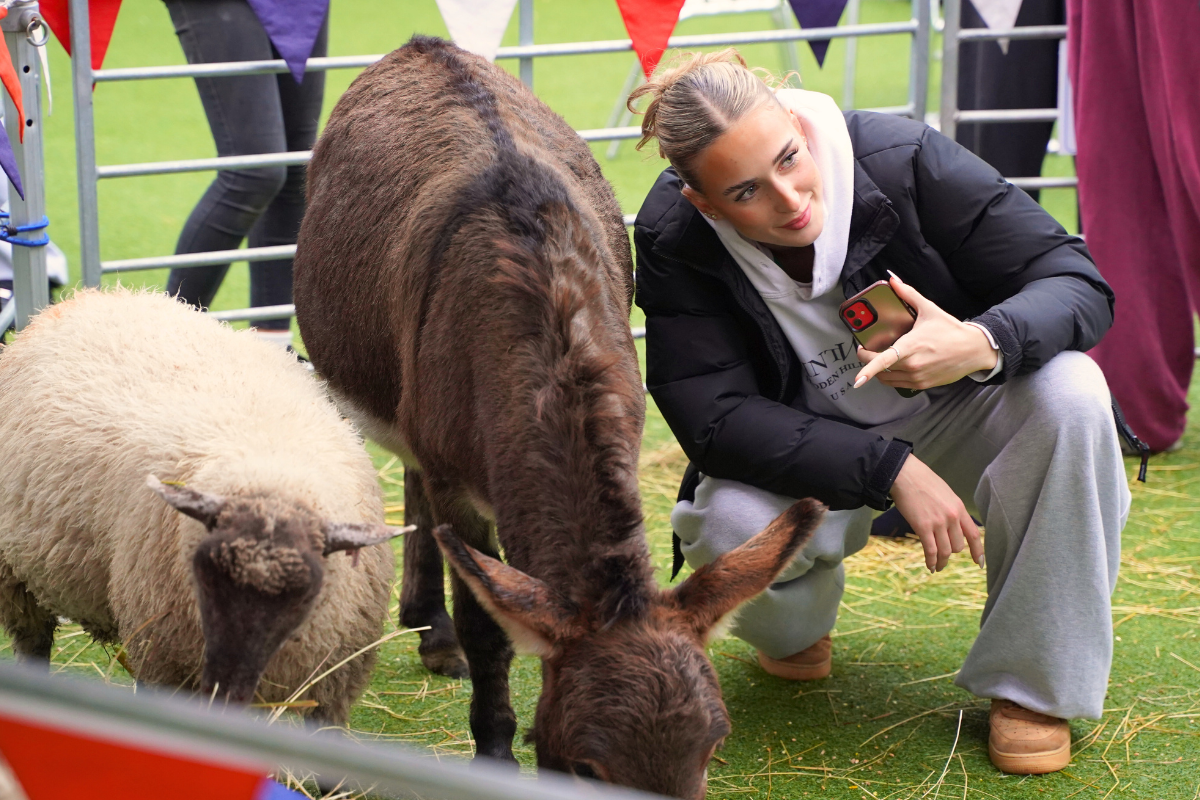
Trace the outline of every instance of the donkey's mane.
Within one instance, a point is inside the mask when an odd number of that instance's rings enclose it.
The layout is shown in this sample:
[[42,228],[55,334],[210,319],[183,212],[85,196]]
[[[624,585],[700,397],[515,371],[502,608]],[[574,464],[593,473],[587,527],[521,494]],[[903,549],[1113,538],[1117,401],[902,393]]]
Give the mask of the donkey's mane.
[[496,305],[504,310],[510,357],[521,364],[511,394],[530,413],[513,437],[521,455],[509,454],[525,481],[537,481],[543,501],[520,525],[556,527],[560,533],[540,558],[558,562],[550,570],[571,568],[574,581],[589,587],[604,587],[601,597],[591,596],[597,615],[605,622],[642,612],[649,569],[636,482],[636,450],[628,447],[637,427],[629,412],[628,394],[636,388],[620,368],[621,352],[612,331],[594,325],[588,309],[603,301],[603,279],[590,267],[610,256],[586,216],[580,213],[562,174],[534,154],[522,152],[502,119],[496,95],[480,80],[476,67],[448,42],[428,37],[415,37],[409,46],[440,66],[452,86],[447,96],[476,114],[486,127],[495,149],[491,162],[459,191],[428,252],[430,280],[421,310],[421,323],[439,281],[442,260],[457,233],[471,220],[492,214],[502,222],[501,239],[490,242],[496,261],[490,285],[510,300]]

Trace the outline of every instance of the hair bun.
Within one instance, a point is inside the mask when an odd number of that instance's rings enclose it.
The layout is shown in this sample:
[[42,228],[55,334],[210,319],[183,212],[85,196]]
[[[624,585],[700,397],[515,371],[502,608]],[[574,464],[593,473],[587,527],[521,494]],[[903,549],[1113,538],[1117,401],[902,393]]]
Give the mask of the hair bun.
[[[642,136],[636,147],[639,151],[652,139],[656,137],[656,124],[663,96],[692,75],[709,65],[726,63],[739,66],[744,69],[748,68],[746,61],[736,48],[731,47],[715,52],[680,52],[665,69],[661,68],[628,96],[626,106],[631,113],[642,113]],[[633,103],[644,96],[649,96],[650,100],[643,111],[636,109]],[[667,157],[660,142],[660,156]]]
[[[698,155],[738,120],[764,103],[777,102],[768,82],[771,75],[764,70],[751,70],[739,52],[733,47],[710,53],[680,53],[669,66],[659,71],[630,94],[626,105],[631,112],[643,114],[639,151],[652,139],[657,139],[660,156],[667,158],[686,182],[693,187],[699,187],[692,165]],[[649,101],[641,113],[635,107],[635,101],[648,96]]]

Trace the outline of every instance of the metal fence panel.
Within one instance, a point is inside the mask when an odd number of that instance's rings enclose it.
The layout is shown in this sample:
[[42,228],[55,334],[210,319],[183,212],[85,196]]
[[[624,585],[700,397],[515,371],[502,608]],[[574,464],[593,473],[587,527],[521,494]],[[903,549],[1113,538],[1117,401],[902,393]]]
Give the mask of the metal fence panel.
[[[103,274],[123,271],[212,265],[236,261],[255,261],[286,257],[294,253],[294,247],[248,248],[231,251],[100,261],[96,188],[98,180],[138,176],[306,163],[312,153],[297,152],[98,166],[95,160],[95,138],[91,91],[93,83],[170,78],[285,73],[288,66],[281,60],[91,70],[88,49],[87,25],[74,22],[87,19],[88,0],[70,0],[72,17],[73,66],[80,203],[81,253],[85,286],[97,286]],[[906,105],[872,110],[923,119],[928,88],[928,54],[930,38],[930,8],[927,0],[912,0],[912,17],[906,21],[806,29],[790,28],[732,33],[674,36],[667,42],[670,48],[696,48],[770,42],[792,42],[825,39],[908,34],[912,39],[908,101]],[[499,48],[497,59],[518,59],[520,78],[532,86],[534,58],[633,51],[630,39],[542,44],[533,43],[533,0],[519,0],[519,45]],[[363,68],[378,61],[383,55],[309,58],[308,69],[319,70]],[[609,141],[640,138],[640,127],[627,126],[578,131],[586,141]],[[222,319],[252,320],[265,318],[251,308],[222,313]],[[632,215],[626,215],[626,224],[632,224]]]
[[335,735],[310,735],[284,725],[269,725],[240,711],[221,713],[164,692],[141,689],[136,693],[91,681],[51,675],[12,663],[0,663],[0,710],[33,724],[193,758],[208,758],[266,772],[284,768],[299,776],[314,773],[334,783],[345,777],[372,793],[458,800],[661,800],[660,796],[580,780],[545,772],[536,779],[523,778],[511,767],[497,763],[441,761],[401,746],[354,742]]

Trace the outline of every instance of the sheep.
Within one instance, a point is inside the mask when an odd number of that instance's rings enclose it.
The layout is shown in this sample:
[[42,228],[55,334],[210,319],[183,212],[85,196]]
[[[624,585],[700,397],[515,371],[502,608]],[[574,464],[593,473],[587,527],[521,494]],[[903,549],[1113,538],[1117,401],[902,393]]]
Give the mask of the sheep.
[[[193,689],[234,703],[283,701],[317,674],[380,639],[395,571],[392,549],[379,545],[401,532],[384,525],[381,495],[374,470],[355,429],[337,413],[321,386],[292,355],[158,293],[92,290],[44,310],[0,355],[0,619],[20,659],[48,661],[59,616],[76,621],[98,642],[121,642],[126,666],[140,683]],[[376,656],[369,649],[309,689],[314,723],[345,725],[351,704],[365,687]]]

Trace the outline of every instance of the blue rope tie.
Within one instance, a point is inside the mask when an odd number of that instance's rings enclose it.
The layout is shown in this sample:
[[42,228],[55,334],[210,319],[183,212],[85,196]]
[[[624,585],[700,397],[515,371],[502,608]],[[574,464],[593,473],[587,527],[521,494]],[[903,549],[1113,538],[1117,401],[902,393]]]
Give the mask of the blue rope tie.
[[47,245],[50,241],[48,234],[44,232],[37,239],[22,238],[18,234],[32,231],[43,230],[48,227],[49,223],[48,217],[44,216],[38,221],[16,226],[9,224],[10,214],[6,212],[0,212],[0,241],[4,241],[14,245],[28,247],[38,247]]

